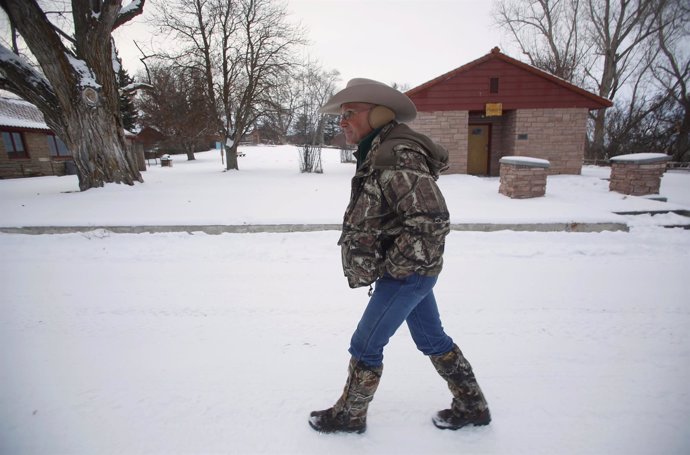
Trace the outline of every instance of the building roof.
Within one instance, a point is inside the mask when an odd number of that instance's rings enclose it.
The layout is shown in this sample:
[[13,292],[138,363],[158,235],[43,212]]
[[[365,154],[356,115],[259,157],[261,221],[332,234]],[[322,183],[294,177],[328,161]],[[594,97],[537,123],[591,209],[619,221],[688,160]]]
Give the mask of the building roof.
[[570,83],[563,79],[533,66],[510,57],[500,52],[499,48],[495,47],[486,55],[468,63],[407,91],[406,93],[414,102],[416,98],[424,97],[428,93],[447,83],[452,79],[465,76],[484,64],[492,62],[499,62],[517,68],[538,79],[554,84],[562,89],[567,91],[576,96],[581,97],[589,109],[599,109],[609,107],[613,104],[610,100],[606,99]]
[[[21,129],[25,130],[48,131],[52,131],[45,121],[42,113],[36,106],[22,99],[4,96],[0,96],[0,127]],[[132,132],[125,129],[124,131],[125,137],[133,140],[137,140],[137,133]]]
[[0,97],[0,126],[7,127],[25,129],[29,129],[45,131],[51,131],[46,123],[43,115],[37,107],[26,101],[16,98]]

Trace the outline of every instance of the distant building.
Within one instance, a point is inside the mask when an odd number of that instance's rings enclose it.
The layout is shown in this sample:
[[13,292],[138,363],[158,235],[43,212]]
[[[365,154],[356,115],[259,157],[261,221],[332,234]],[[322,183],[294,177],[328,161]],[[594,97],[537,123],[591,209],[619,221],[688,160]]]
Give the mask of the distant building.
[[499,175],[499,159],[504,156],[526,156],[545,159],[550,162],[549,174],[580,174],[584,156],[588,111],[610,107],[612,102],[534,67],[514,59],[494,48],[489,54],[405,92],[417,106],[418,116],[410,125],[417,130],[430,136],[449,151],[449,173],[462,173],[478,175]]
[[65,163],[71,160],[71,155],[64,142],[52,132],[45,122],[42,113],[32,104],[20,99],[1,97],[0,102],[0,133],[2,137],[0,144],[0,178],[9,178],[44,175],[64,175],[66,171]]
[[[37,176],[75,174],[76,170],[71,153],[63,141],[55,135],[45,122],[43,115],[37,107],[26,101],[16,98],[0,97],[0,134],[3,138],[0,142],[0,178],[12,178]],[[140,171],[145,170],[142,150],[135,142],[136,135],[125,131],[125,139],[128,146],[136,151],[137,162]]]

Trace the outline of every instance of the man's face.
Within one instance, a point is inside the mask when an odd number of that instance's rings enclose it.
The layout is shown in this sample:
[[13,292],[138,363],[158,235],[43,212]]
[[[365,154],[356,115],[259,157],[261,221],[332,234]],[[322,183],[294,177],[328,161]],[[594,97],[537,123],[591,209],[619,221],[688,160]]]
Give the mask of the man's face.
[[339,124],[345,136],[347,144],[354,145],[358,144],[361,140],[369,134],[372,130],[368,122],[368,116],[369,112],[374,106],[373,104],[363,103],[346,103],[341,106],[341,116]]

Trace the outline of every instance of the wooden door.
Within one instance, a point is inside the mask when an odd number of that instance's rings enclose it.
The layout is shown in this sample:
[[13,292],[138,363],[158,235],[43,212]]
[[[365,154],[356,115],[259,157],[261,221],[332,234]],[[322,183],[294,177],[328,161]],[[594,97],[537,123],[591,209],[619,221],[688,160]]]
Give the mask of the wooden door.
[[467,173],[475,175],[489,175],[489,149],[490,125],[469,125],[468,144],[468,160]]

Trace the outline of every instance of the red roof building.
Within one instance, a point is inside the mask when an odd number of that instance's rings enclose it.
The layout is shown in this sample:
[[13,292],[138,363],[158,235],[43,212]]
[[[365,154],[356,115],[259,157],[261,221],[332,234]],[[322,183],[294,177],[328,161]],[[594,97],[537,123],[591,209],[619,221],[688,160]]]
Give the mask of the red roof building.
[[612,102],[541,70],[512,58],[495,48],[488,54],[406,92],[417,108],[419,117],[409,124],[417,130],[428,135],[448,149],[450,160],[449,173],[467,173],[477,175],[499,175],[499,159],[504,156],[525,156],[549,160],[551,174],[580,174],[583,160],[589,111],[610,107]]

